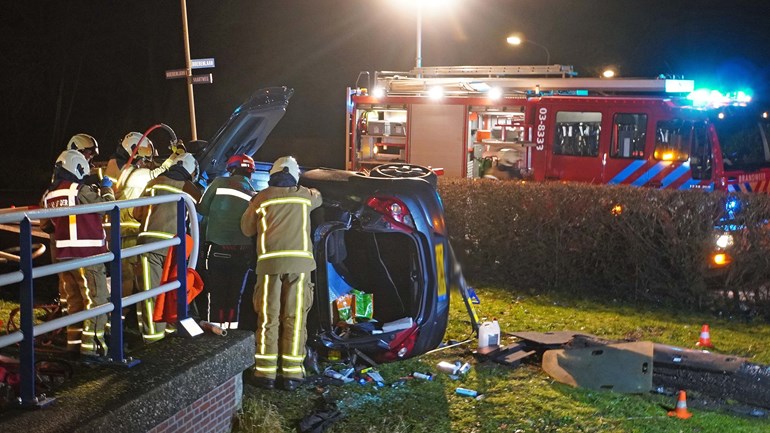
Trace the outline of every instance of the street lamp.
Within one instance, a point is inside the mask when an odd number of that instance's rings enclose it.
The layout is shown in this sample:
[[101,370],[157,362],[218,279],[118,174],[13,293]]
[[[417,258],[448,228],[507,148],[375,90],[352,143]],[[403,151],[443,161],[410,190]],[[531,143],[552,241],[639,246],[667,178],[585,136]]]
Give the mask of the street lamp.
[[528,43],[536,46],[541,48],[545,51],[547,56],[546,65],[550,64],[550,53],[547,47],[535,42],[516,35],[512,35],[514,36],[509,36],[506,40],[509,44],[518,46],[524,43]]

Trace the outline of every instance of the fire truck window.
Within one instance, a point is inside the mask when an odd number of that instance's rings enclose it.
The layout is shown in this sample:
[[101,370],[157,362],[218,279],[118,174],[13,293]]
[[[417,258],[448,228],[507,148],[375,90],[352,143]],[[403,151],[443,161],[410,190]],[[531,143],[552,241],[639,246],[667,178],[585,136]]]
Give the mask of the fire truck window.
[[647,114],[636,114],[616,113],[614,117],[612,133],[612,140],[610,156],[614,158],[623,158],[642,159],[644,156],[644,148],[646,140]]
[[654,155],[655,159],[667,161],[687,161],[690,156],[690,147],[692,132],[692,123],[684,121],[680,119],[673,119],[658,122],[656,128],[656,135]]
[[690,158],[692,174],[693,179],[698,180],[704,180],[711,179],[712,171],[712,147],[709,138],[706,124],[696,124],[691,158]]
[[553,153],[559,155],[584,156],[598,156],[599,150],[599,138],[601,130],[601,113],[595,112],[558,112],[556,116],[556,130],[554,135],[555,139]]

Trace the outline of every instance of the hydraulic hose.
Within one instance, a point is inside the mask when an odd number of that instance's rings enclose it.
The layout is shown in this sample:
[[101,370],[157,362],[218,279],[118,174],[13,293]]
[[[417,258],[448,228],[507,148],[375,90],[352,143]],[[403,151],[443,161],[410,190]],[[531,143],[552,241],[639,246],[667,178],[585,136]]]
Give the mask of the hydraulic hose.
[[155,125],[151,127],[145,132],[137,143],[132,152],[126,164],[126,166],[130,165],[139,149],[140,145],[146,138],[150,133],[156,129],[161,128],[165,129],[171,137],[170,145],[175,145],[179,143],[179,141],[176,134],[171,127],[165,124],[161,123]]

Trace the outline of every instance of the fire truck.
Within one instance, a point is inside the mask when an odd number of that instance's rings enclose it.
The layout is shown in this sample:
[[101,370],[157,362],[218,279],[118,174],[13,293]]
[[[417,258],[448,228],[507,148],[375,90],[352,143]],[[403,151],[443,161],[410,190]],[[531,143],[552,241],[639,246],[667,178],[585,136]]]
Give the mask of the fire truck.
[[749,97],[743,91],[728,97],[713,91],[696,90],[692,79],[580,78],[570,65],[543,65],[539,66],[464,66],[416,68],[408,72],[361,73],[358,79],[367,78],[365,85],[347,89],[347,169],[366,172],[396,162],[428,167],[447,177],[481,178],[490,164],[497,164],[504,154],[511,176],[537,181],[558,180],[664,188],[763,192],[770,192],[770,157],[768,112],[754,111]]

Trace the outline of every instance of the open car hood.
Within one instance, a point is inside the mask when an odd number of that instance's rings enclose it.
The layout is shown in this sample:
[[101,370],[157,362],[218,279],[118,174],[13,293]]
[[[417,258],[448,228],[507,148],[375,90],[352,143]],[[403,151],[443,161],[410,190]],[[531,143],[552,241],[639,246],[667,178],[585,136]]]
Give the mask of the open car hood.
[[285,113],[289,100],[295,91],[291,88],[284,86],[264,88],[257,91],[233,112],[228,120],[199,154],[198,159],[202,171],[210,179],[220,176],[226,172],[226,163],[229,157],[235,154],[245,154],[251,156],[262,146],[268,135]]

